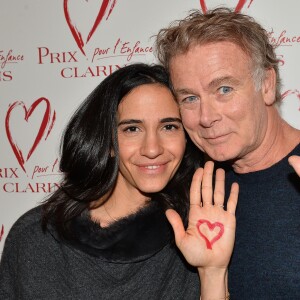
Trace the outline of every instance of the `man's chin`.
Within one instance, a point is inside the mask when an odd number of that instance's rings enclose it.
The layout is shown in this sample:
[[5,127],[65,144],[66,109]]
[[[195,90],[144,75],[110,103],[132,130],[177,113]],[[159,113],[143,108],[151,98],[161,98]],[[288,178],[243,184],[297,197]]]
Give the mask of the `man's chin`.
[[232,154],[225,151],[207,151],[203,150],[203,151],[207,156],[210,160],[221,162],[231,161],[235,159],[235,156]]

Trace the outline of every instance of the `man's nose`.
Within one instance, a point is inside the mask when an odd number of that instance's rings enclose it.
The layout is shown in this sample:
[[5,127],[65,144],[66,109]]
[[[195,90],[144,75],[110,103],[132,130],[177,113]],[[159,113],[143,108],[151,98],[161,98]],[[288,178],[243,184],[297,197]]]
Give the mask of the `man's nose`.
[[208,128],[213,126],[215,122],[221,119],[221,116],[216,106],[217,105],[210,100],[212,99],[208,99],[206,100],[202,100],[200,106],[199,105],[200,122],[201,126]]

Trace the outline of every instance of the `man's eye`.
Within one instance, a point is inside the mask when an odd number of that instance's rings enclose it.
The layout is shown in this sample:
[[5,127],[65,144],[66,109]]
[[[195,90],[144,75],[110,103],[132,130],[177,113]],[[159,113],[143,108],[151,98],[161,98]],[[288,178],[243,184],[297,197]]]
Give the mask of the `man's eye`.
[[200,102],[200,100],[198,96],[188,96],[180,100],[179,98],[179,105],[181,109],[186,109],[191,110],[195,109],[199,106]]
[[182,100],[182,103],[192,103],[197,101],[199,99],[195,96],[189,96],[185,98]]
[[220,93],[223,94],[227,94],[232,91],[232,88],[227,86],[223,86],[219,88]]

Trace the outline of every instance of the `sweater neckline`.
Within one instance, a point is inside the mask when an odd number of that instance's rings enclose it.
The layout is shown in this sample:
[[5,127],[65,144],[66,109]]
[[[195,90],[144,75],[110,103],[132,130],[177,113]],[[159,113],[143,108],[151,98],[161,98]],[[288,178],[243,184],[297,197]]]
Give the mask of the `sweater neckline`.
[[237,178],[239,182],[248,182],[246,183],[254,182],[252,183],[269,181],[273,178],[277,178],[278,174],[283,172],[288,174],[290,173],[294,173],[294,169],[289,165],[288,161],[288,157],[292,156],[293,155],[299,155],[300,149],[300,144],[298,144],[292,151],[276,163],[269,167],[265,169],[247,173],[237,173],[233,170],[231,166],[225,165],[220,165],[226,170],[231,172],[235,178]]
[[85,210],[80,216],[73,220],[72,225],[72,231],[75,233],[76,239],[72,241],[67,242],[77,249],[100,259],[115,263],[122,263],[137,262],[145,260],[158,252],[173,240],[173,233],[170,225],[167,220],[163,209],[158,203],[150,201],[150,203],[137,212],[125,218],[121,219],[107,227],[102,227],[97,223],[90,219],[89,211]]

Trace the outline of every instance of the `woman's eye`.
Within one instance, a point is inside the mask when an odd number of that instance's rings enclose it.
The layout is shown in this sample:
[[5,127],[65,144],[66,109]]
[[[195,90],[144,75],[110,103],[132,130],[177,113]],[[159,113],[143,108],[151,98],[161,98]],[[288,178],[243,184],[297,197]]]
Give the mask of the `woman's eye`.
[[164,126],[164,129],[169,131],[174,130],[176,130],[180,127],[178,125],[172,124],[168,124]]
[[136,132],[140,129],[138,127],[134,126],[129,126],[131,127],[127,127],[122,130],[125,132]]
[[227,94],[232,91],[232,88],[227,86],[223,86],[219,88],[220,93],[223,94]]

